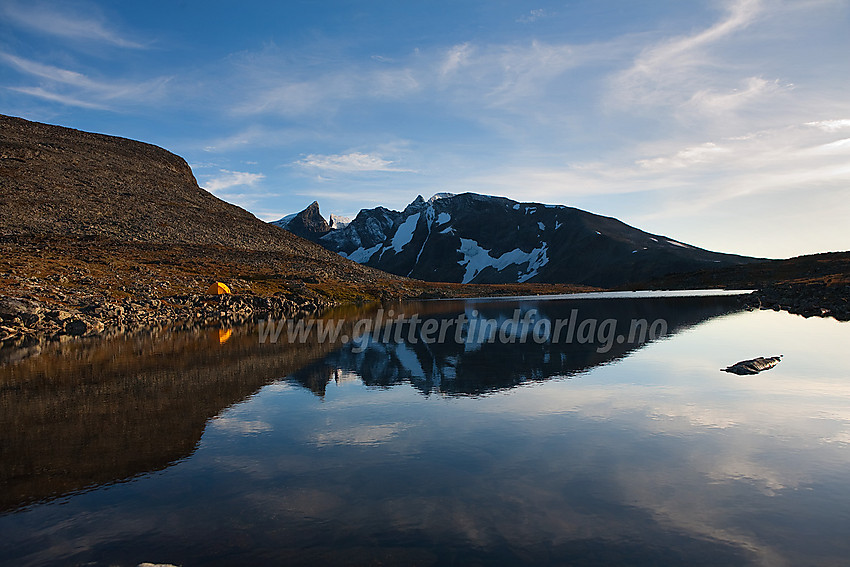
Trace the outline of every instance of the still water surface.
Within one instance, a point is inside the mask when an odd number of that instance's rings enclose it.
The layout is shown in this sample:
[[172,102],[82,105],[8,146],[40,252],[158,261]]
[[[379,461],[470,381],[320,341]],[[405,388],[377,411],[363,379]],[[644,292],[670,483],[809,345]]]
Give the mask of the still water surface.
[[[580,310],[582,319],[614,319],[621,330],[633,319],[665,320],[668,333],[644,344],[614,343],[603,353],[598,343],[424,344],[373,342],[360,349],[350,344],[259,344],[256,328],[176,333],[86,345],[64,345],[61,350],[0,368],[0,561],[12,565],[135,565],[144,561],[189,565],[288,564],[379,565],[845,565],[850,553],[850,324],[765,311],[743,312],[730,297],[641,298],[435,302],[395,306],[396,311],[448,318],[475,310],[480,316],[505,321],[519,308],[553,320]],[[756,376],[735,376],[718,370],[742,359],[784,354],[781,364]],[[350,322],[367,314],[348,312]]]

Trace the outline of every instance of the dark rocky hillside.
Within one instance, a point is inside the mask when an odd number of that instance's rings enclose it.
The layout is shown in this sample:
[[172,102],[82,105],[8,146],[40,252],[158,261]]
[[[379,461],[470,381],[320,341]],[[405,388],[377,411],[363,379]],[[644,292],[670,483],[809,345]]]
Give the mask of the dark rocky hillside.
[[122,138],[90,133],[0,115],[0,237],[8,239],[25,237],[96,240],[100,239],[147,243],[207,245],[261,251],[271,251],[314,261],[328,271],[376,275],[373,271],[363,269],[256,218],[247,211],[223,201],[199,187],[188,165],[182,158],[156,146]]

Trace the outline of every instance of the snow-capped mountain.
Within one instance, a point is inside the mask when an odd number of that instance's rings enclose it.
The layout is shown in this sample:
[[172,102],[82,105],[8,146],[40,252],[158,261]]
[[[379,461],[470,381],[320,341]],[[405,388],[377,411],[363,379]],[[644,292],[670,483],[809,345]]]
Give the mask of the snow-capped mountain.
[[332,214],[331,214],[328,220],[328,224],[332,230],[336,230],[344,228],[351,222],[351,219],[348,217]]
[[309,238],[349,259],[392,273],[424,280],[470,283],[545,282],[611,286],[647,280],[669,274],[752,262],[753,258],[712,252],[659,235],[650,234],[611,218],[564,206],[517,202],[506,198],[466,193],[461,195],[438,194],[426,201],[420,196],[400,212],[380,207],[362,210],[345,228],[333,230],[315,220],[319,206],[315,202],[287,223],[285,228],[301,235],[305,223],[314,228]]

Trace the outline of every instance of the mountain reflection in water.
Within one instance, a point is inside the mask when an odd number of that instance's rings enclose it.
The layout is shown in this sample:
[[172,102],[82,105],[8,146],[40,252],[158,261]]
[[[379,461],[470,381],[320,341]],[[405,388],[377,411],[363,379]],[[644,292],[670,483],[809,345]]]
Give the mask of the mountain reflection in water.
[[[382,329],[393,310],[389,333],[345,342],[363,323],[380,319],[375,309],[348,308],[326,315],[326,322],[339,322],[340,342],[260,342],[260,327],[159,332],[96,343],[68,343],[0,369],[0,565],[137,565],[144,562],[190,565],[472,565],[842,565],[850,552],[846,537],[850,529],[850,361],[843,356],[850,324],[765,311],[741,312],[734,297],[670,297],[591,300],[441,301],[384,305]],[[424,320],[542,321],[609,322],[616,334],[596,333],[593,340],[539,340],[512,327],[504,339],[474,341],[462,332],[431,343],[424,332],[394,334],[397,315]],[[730,362],[776,352],[784,361],[768,373],[741,377],[718,370]],[[663,321],[667,333],[649,342],[616,341],[636,320]]]
[[[466,320],[493,321],[503,326],[506,321],[533,313],[532,324],[518,327],[527,334],[520,338],[513,336],[507,345],[496,332],[489,341],[475,335],[470,341],[454,339],[455,328],[451,325],[443,342],[410,341],[408,329],[396,334],[393,326],[383,327],[376,341],[373,333],[360,343],[352,342],[295,372],[289,377],[319,395],[323,395],[327,384],[342,372],[353,372],[368,386],[386,387],[408,382],[425,394],[480,395],[516,386],[531,381],[542,381],[554,377],[569,377],[621,359],[655,339],[666,339],[700,322],[739,310],[738,302],[733,296],[691,297],[551,301],[545,300],[408,303],[396,307],[392,315],[409,318],[414,314],[439,321],[457,321],[462,313]],[[540,318],[551,322],[575,320],[572,340],[568,340],[566,324],[559,335],[561,340],[535,341],[529,328]],[[644,340],[627,340],[634,322],[642,322],[647,327]],[[583,340],[574,330],[586,321],[594,340]],[[649,328],[654,321],[662,321],[666,333],[654,338]],[[600,331],[604,321],[609,321],[605,334]],[[626,339],[621,342],[612,339],[619,335]]]
[[[385,387],[408,381],[424,394],[478,395],[556,376],[571,376],[626,356],[642,344],[614,344],[608,352],[599,353],[599,343],[540,344],[534,343],[465,345],[449,341],[439,344],[371,343],[358,354],[354,346],[320,342],[260,344],[256,328],[249,326],[227,333],[214,329],[156,333],[98,343],[73,343],[56,346],[52,351],[0,369],[0,513],[103,484],[114,483],[163,468],[189,457],[195,450],[210,419],[269,384],[286,376],[321,396],[329,382],[342,371],[355,372],[366,385]],[[681,297],[634,300],[465,303],[461,301],[409,303],[394,306],[395,312],[448,319],[476,308],[483,318],[509,319],[519,305],[552,319],[566,318],[577,308],[581,319],[617,319],[619,329],[627,329],[633,319],[665,319],[669,337],[697,323],[738,309],[736,299],[727,297]],[[375,309],[348,308],[327,314],[328,319],[346,318],[345,330],[364,318],[374,317]]]

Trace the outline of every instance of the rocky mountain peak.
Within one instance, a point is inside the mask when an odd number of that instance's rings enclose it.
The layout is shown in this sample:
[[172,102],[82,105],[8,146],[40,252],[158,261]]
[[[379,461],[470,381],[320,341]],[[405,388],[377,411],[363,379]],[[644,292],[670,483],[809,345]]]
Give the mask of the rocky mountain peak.
[[315,240],[330,232],[331,228],[327,221],[321,215],[319,205],[317,201],[313,201],[309,206],[299,213],[294,216],[287,224],[285,228],[294,234],[310,240]]

